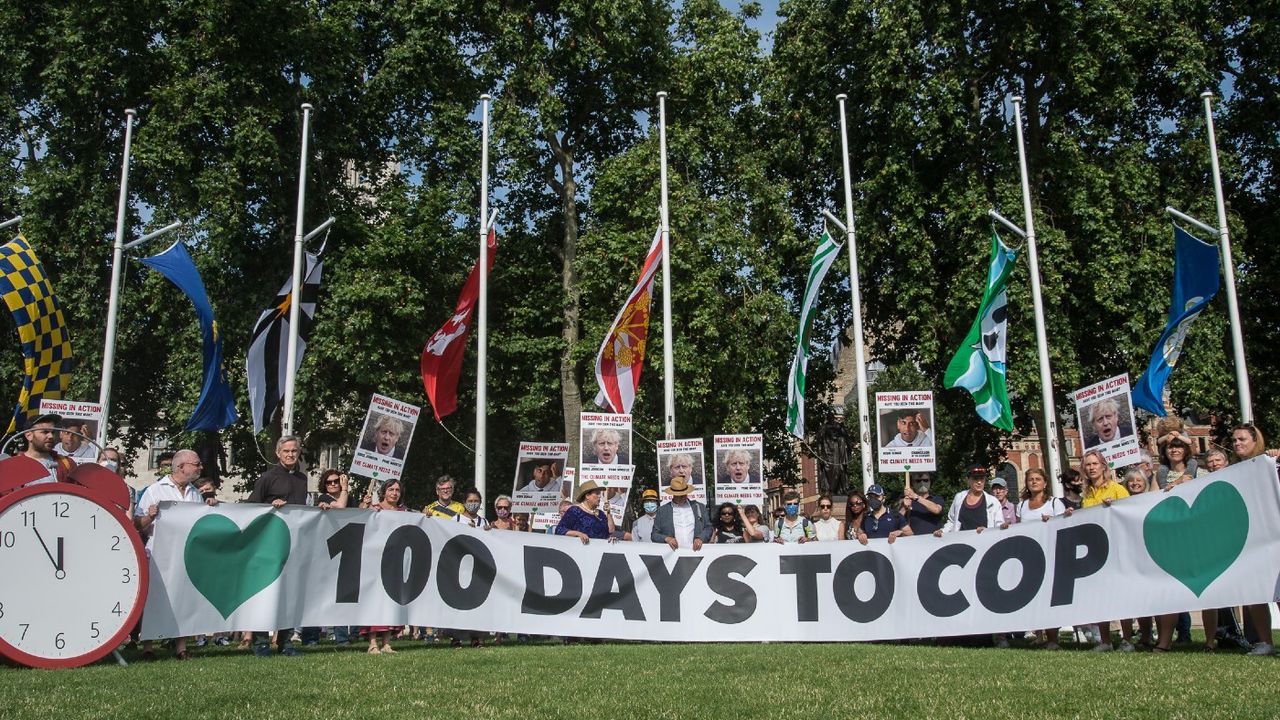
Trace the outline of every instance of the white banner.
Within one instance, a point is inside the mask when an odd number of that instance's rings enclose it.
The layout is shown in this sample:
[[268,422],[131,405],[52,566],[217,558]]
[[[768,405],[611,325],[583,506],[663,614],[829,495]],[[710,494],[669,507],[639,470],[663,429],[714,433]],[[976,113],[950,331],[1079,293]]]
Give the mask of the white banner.
[[879,438],[878,472],[923,472],[936,470],[936,452],[932,391],[903,391],[899,392],[877,392],[875,397]]
[[1124,374],[1082,388],[1072,393],[1076,408],[1081,439],[1085,451],[1096,449],[1102,453],[1112,468],[1130,465],[1138,462],[1140,451],[1131,399],[1131,389],[1128,374]]
[[267,630],[297,626],[406,624],[518,633],[674,641],[807,641],[868,640],[977,634],[1054,627],[1274,600],[1280,575],[1280,500],[1274,460],[1259,457],[1163,493],[1148,493],[1060,518],[1018,524],[1007,530],[900,538],[891,546],[887,541],[706,545],[699,551],[671,550],[662,544],[618,543],[505,531],[484,531],[411,513],[238,505],[163,503],[156,527],[142,638],[173,637],[233,630]]
[[420,412],[420,407],[377,394],[373,394],[350,468],[350,474],[368,477],[383,483],[389,480],[401,478],[404,462]]

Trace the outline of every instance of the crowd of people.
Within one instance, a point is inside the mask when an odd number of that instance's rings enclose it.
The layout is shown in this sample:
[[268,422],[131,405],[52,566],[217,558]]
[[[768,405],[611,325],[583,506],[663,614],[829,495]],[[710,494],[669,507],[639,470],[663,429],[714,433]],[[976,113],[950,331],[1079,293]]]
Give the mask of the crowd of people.
[[[770,516],[754,505],[720,504],[713,511],[692,496],[696,487],[676,476],[665,490],[672,500],[663,504],[656,489],[643,489],[636,510],[628,508],[621,523],[616,523],[605,490],[589,480],[579,485],[546,532],[590,542],[649,542],[698,551],[707,543],[793,543],[885,540],[891,544],[901,537],[1001,530],[1022,522],[1043,522],[1119,502],[1138,494],[1166,491],[1243,460],[1280,451],[1267,449],[1261,430],[1249,423],[1231,430],[1231,453],[1215,448],[1196,458],[1192,441],[1179,426],[1157,437],[1158,459],[1143,451],[1138,463],[1116,471],[1096,449],[1085,452],[1079,467],[1062,472],[1063,496],[1053,496],[1047,474],[1037,467],[1025,471],[1021,492],[1013,499],[1005,477],[991,478],[987,467],[972,464],[966,471],[966,487],[949,500],[935,493],[931,475],[917,473],[895,502],[879,484],[848,494],[842,519],[834,516],[836,501],[828,495],[819,496],[815,518],[801,512],[801,496],[794,489],[783,492],[781,505]],[[301,463],[300,439],[286,435],[275,444],[276,463],[258,478],[246,502],[281,506],[309,504],[325,509],[349,507],[351,486],[349,476],[333,468],[320,472],[318,491],[311,497]],[[217,504],[216,490],[196,452],[184,449],[160,458],[163,476],[133,497],[129,511],[150,553],[153,527],[165,501]],[[1189,641],[1191,620],[1187,612],[1155,617],[1120,619],[1071,630],[1098,650],[1169,652],[1175,641]],[[484,498],[472,488],[455,501],[456,482],[446,474],[435,481],[435,500],[420,510],[425,516],[490,531],[530,532],[531,516],[515,512],[511,496],[497,496],[492,521],[483,514]],[[96,462],[117,472],[121,454],[109,447],[90,457],[62,453],[80,449],[60,417],[49,415],[39,417],[26,432],[25,456],[39,462],[48,473],[34,483],[66,481],[76,462]],[[1213,651],[1226,641],[1257,655],[1274,655],[1269,606],[1263,603],[1246,607],[1243,629],[1230,608],[1201,611],[1205,651]],[[395,653],[393,639],[448,640],[453,646],[483,646],[485,636],[474,631],[390,626],[332,627],[332,641],[341,646],[364,636],[371,654]],[[322,628],[285,628],[273,633],[236,633],[241,647],[263,657],[300,655],[293,639],[305,645],[319,644]],[[364,493],[357,507],[374,511],[406,512],[403,483],[393,479]],[[1053,650],[1059,647],[1059,628],[1028,630],[1034,644]],[[186,637],[170,641],[174,658],[191,658]],[[226,645],[236,640],[231,633],[196,640]],[[998,634],[990,639],[996,647],[1007,647],[1010,635]],[[142,646],[144,659],[154,658],[152,642]],[[1119,641],[1113,644],[1112,625],[1118,625]]]

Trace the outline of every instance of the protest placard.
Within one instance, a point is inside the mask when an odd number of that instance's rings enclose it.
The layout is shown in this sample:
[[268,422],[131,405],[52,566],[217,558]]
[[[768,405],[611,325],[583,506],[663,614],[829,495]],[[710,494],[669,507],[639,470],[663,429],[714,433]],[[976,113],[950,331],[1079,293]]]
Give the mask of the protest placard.
[[569,444],[563,443],[521,442],[519,446],[512,496],[514,512],[552,513],[557,510],[561,496],[561,480],[569,451]]
[[714,498],[716,503],[732,502],[737,505],[753,505],[763,507],[765,497],[762,471],[763,457],[763,436],[759,434],[740,434],[736,435],[715,435],[714,440],[715,474]]
[[1078,425],[1085,452],[1096,449],[1100,451],[1107,460],[1110,467],[1119,467],[1137,462],[1140,452],[1130,394],[1130,384],[1128,374],[1123,374],[1082,388],[1072,393],[1078,417]]
[[603,467],[627,466],[631,464],[631,436],[632,422],[630,414],[588,413],[580,413],[580,453],[579,470],[585,470],[588,466]]
[[350,469],[350,474],[368,477],[381,482],[402,477],[404,462],[420,412],[420,407],[377,394],[373,394]]
[[878,468],[879,472],[913,472],[934,471],[936,467],[936,448],[934,440],[934,418],[932,391],[893,391],[876,393],[877,426],[879,435]]

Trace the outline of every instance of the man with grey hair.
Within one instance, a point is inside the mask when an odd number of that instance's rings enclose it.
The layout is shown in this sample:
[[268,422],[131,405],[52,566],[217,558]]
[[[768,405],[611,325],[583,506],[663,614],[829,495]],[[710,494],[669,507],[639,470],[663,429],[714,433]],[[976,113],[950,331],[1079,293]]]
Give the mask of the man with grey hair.
[[397,459],[404,459],[404,449],[399,447],[399,443],[404,431],[404,424],[399,420],[388,415],[380,415],[374,425],[373,442],[372,450],[378,454],[393,457]]
[[273,507],[278,508],[286,504],[305,505],[307,496],[307,478],[299,469],[300,451],[300,440],[294,436],[283,436],[276,442],[276,454],[280,464],[271,467],[259,477],[247,501],[251,503],[270,503]]
[[[146,550],[149,557],[152,550],[152,528],[160,512],[159,502],[166,501],[201,503],[205,502],[212,507],[218,503],[215,497],[205,501],[195,486],[202,470],[202,464],[198,455],[193,450],[183,449],[174,454],[172,473],[162,478],[149,488],[136,509],[135,524],[140,532],[146,539]],[[185,637],[174,639],[174,653],[177,660],[189,659]],[[154,659],[152,641],[148,640],[143,643],[143,658],[147,660]]]
[[[287,504],[305,505],[307,497],[307,479],[300,469],[300,441],[298,437],[285,435],[276,442],[276,454],[280,464],[271,467],[259,477],[247,501],[251,503],[269,503],[277,509]],[[281,654],[288,656],[296,656],[302,653],[288,643],[293,629],[278,630],[276,634],[276,644]],[[270,657],[272,653],[269,644],[269,635],[265,633],[254,633],[252,638],[254,646],[253,651],[257,657]]]
[[619,454],[621,447],[621,435],[617,430],[610,428],[601,428],[594,431],[591,438],[591,444],[594,460],[588,460],[589,463],[604,465],[622,464]]
[[1085,434],[1085,448],[1089,449],[1133,434],[1133,430],[1129,423],[1120,418],[1120,405],[1113,398],[1106,398],[1089,406],[1089,426]]

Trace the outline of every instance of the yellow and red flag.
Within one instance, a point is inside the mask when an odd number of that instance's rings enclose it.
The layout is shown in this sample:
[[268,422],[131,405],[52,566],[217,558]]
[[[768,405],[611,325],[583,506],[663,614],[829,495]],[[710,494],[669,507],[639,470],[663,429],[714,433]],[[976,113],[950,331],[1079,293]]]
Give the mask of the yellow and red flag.
[[662,259],[662,234],[659,228],[649,250],[637,284],[616,317],[599,350],[596,363],[596,377],[600,390],[596,398],[596,404],[615,413],[630,413],[641,376],[649,324],[653,284]]

